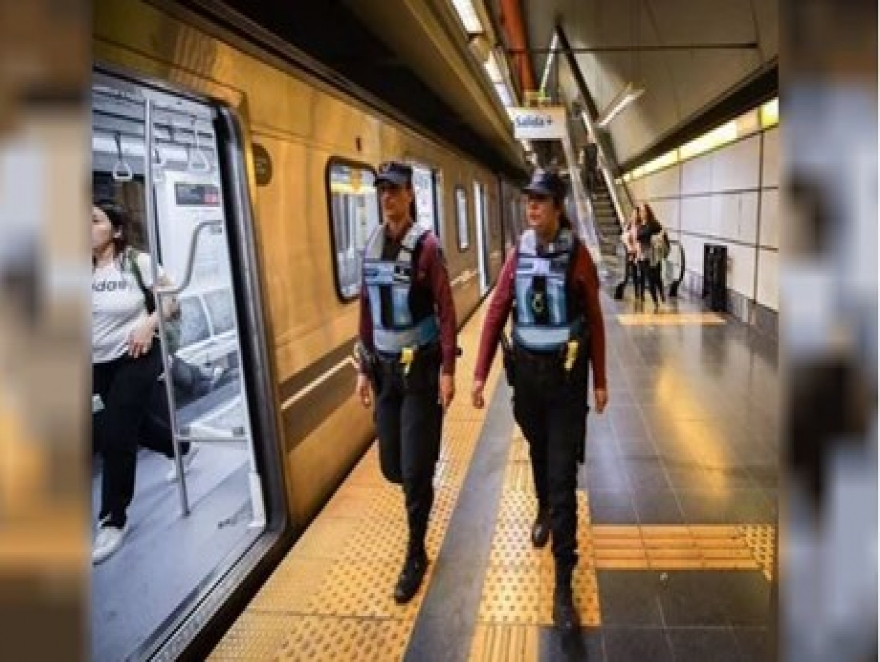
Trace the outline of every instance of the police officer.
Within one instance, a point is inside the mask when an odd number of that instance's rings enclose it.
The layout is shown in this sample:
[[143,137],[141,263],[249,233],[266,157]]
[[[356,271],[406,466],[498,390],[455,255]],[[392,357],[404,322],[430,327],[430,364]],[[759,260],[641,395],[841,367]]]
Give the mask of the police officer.
[[514,390],[514,416],[528,442],[539,511],[532,532],[532,543],[539,547],[546,544],[552,529],[556,581],[554,593],[554,623],[567,631],[580,625],[571,590],[572,573],[577,561],[576,526],[576,504],[577,464],[585,444],[589,367],[592,362],[595,406],[602,413],[607,403],[604,329],[599,301],[598,273],[587,248],[574,236],[563,211],[565,185],[557,174],[537,169],[526,189],[528,227],[506,260],[485,319],[474,376],[471,401],[476,408],[484,407],[484,384],[509,313],[513,310],[512,344],[504,360],[513,373],[508,375]]
[[407,603],[417,592],[428,566],[425,538],[434,495],[432,481],[439,454],[443,413],[453,399],[457,324],[450,284],[439,241],[430,230],[415,223],[411,166],[395,161],[380,164],[376,181],[384,221],[368,239],[364,252],[358,351],[359,374],[355,393],[365,407],[371,406],[371,389],[376,397],[374,416],[379,442],[381,470],[388,481],[403,485],[408,522],[409,538],[405,561],[393,594],[397,604]]

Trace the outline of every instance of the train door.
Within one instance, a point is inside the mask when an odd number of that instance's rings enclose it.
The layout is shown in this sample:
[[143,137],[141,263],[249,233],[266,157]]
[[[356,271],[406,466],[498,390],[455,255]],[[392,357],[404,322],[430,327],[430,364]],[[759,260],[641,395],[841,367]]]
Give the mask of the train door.
[[478,259],[480,279],[480,296],[482,297],[488,291],[490,282],[488,251],[489,239],[487,231],[487,224],[485,198],[482,184],[479,182],[474,182],[474,203],[477,233],[477,239]]
[[[265,348],[253,247],[249,224],[240,142],[228,111],[217,106],[97,72],[92,91],[94,195],[120,204],[131,220],[125,234],[131,252],[120,252],[120,274],[138,264],[138,289],[148,291],[153,283],[161,284],[154,293],[161,361],[136,433],[136,452],[134,492],[127,509],[127,529],[121,545],[107,559],[92,559],[93,652],[96,659],[122,659],[158,650],[224,575],[250,552],[267,528],[267,497],[277,503],[281,490],[277,463],[271,464],[273,446],[277,454]],[[96,514],[117,469],[104,449],[95,458],[93,502]],[[115,409],[97,398],[92,424],[102,449],[121,440],[101,438]]]

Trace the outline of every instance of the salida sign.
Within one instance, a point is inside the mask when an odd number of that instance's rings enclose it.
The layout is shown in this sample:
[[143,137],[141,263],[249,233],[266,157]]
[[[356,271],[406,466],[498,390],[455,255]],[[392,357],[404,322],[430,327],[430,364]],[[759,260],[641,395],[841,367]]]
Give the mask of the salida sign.
[[563,139],[565,132],[566,115],[564,106],[552,106],[537,108],[511,108],[511,115],[514,126],[515,138],[519,140],[544,140]]

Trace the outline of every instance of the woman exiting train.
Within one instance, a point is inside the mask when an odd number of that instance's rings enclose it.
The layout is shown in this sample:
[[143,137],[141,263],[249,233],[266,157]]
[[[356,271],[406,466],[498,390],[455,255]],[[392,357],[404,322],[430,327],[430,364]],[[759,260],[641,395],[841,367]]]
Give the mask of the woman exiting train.
[[[119,549],[127,531],[127,511],[134,494],[138,444],[173,458],[171,435],[167,425],[150,415],[158,378],[162,371],[162,361],[156,335],[159,323],[154,296],[150,305],[152,266],[149,255],[132,250],[127,241],[128,217],[124,209],[111,201],[99,201],[92,208],[93,265],[92,294],[92,337],[93,393],[101,399],[102,407],[93,418],[93,447],[103,456],[101,504],[98,516],[99,526],[93,549],[93,563],[103,562]],[[183,444],[184,468],[188,467],[196,452]],[[160,267],[159,284],[170,284]],[[164,313],[170,314],[172,305]]]
[[388,481],[403,485],[409,532],[407,553],[394,593],[395,602],[403,605],[417,593],[428,565],[425,540],[434,494],[432,481],[440,447],[443,413],[453,399],[457,324],[448,274],[437,237],[430,230],[415,223],[413,216],[412,168],[403,162],[382,163],[376,179],[384,221],[365,244],[359,332],[359,374],[355,391],[364,406],[371,406],[371,387],[376,395],[374,416],[378,435],[381,470]]
[[471,402],[479,409],[485,405],[482,391],[508,315],[513,307],[513,344],[505,361],[512,366],[514,417],[528,442],[539,511],[531,534],[534,546],[546,545],[551,530],[555,563],[554,622],[565,631],[576,628],[580,622],[571,591],[572,573],[577,562],[577,466],[585,441],[590,362],[594,368],[593,381],[596,409],[602,413],[607,403],[604,329],[599,299],[598,272],[586,247],[573,234],[563,211],[565,185],[556,173],[537,170],[525,191],[528,195],[527,214],[529,226],[504,264],[484,322],[474,376]]

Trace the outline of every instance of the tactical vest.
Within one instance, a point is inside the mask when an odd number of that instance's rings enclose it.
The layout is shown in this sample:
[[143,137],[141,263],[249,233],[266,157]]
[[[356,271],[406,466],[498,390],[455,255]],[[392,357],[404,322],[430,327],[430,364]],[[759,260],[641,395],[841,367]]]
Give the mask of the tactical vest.
[[515,301],[513,320],[513,340],[516,345],[535,352],[553,352],[565,348],[569,340],[581,337],[584,330],[584,318],[578,302],[573,300],[569,291],[570,273],[573,267],[577,242],[570,229],[562,228],[554,242],[547,246],[545,251],[538,255],[535,231],[530,229],[523,233],[518,245],[516,270],[514,283]]
[[406,347],[421,347],[435,341],[439,336],[439,324],[431,306],[421,306],[422,310],[417,312],[413,310],[412,288],[417,270],[416,257],[416,248],[428,230],[414,223],[402,240],[397,258],[393,260],[382,260],[385,237],[385,227],[380,225],[369,240],[365,248],[363,261],[364,281],[368,291],[373,327],[373,339],[376,350],[388,354],[398,354]]

